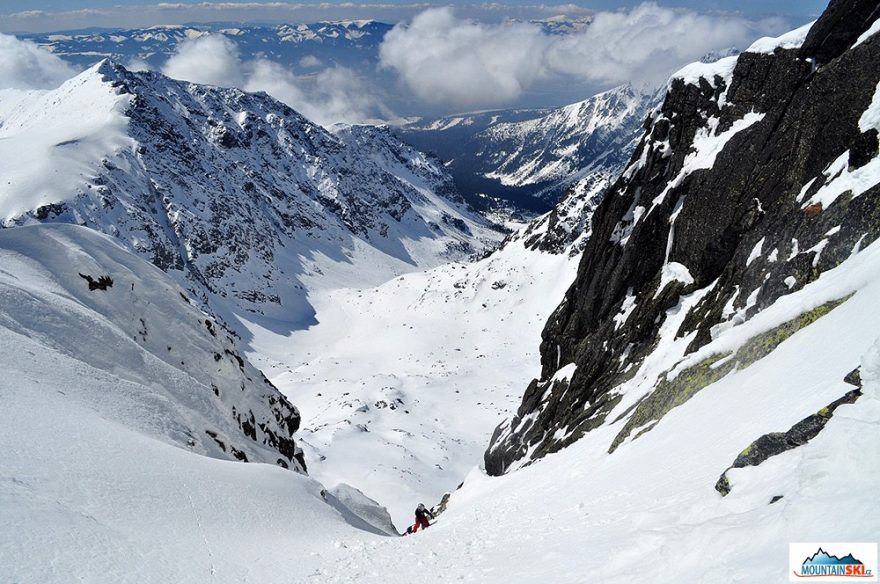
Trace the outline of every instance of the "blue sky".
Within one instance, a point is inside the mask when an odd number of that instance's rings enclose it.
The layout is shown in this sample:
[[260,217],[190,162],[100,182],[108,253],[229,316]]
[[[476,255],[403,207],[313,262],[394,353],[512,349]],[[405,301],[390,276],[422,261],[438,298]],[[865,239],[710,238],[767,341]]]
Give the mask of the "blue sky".
[[[535,0],[504,0],[498,3],[466,2],[426,2],[422,0],[371,0],[364,2],[339,2],[284,4],[255,0],[246,5],[242,1],[231,0],[221,3],[208,3],[185,0],[161,4],[132,0],[0,0],[0,28],[0,32],[41,32],[97,26],[106,27],[130,27],[197,22],[236,21],[247,22],[297,22],[365,18],[394,22],[410,18],[428,5],[455,5],[459,14],[481,20],[499,20],[505,17],[522,18],[539,18],[561,14],[576,16],[594,10],[613,10],[637,6],[643,0],[591,0],[571,3],[563,0],[543,3]],[[663,7],[691,9],[698,12],[731,13],[754,19],[782,17],[792,24],[801,24],[814,18],[828,5],[826,0],[660,0],[656,3]]]

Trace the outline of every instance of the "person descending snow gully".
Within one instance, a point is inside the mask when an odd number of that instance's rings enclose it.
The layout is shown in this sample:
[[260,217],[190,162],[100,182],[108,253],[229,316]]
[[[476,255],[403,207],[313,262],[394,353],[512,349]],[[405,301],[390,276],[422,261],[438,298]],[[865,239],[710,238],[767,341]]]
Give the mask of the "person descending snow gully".
[[408,529],[408,533],[414,533],[420,528],[418,527],[426,528],[430,526],[428,519],[429,516],[432,520],[436,519],[434,515],[431,511],[427,509],[423,503],[420,503],[415,511],[415,525]]

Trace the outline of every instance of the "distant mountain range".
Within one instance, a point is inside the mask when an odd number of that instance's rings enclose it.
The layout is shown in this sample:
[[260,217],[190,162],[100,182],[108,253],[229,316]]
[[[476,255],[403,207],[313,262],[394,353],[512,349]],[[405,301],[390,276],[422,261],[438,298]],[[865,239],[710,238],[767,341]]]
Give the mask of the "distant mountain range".
[[[22,39],[32,41],[80,69],[88,68],[105,57],[130,69],[146,68],[160,70],[183,42],[211,34],[221,34],[234,42],[241,60],[266,59],[281,65],[295,74],[303,88],[309,89],[317,74],[329,67],[341,66],[351,70],[365,93],[376,98],[388,111],[401,116],[424,115],[424,104],[415,105],[406,93],[397,91],[397,80],[392,70],[379,68],[379,47],[386,33],[393,28],[395,24],[369,20],[345,20],[341,21],[260,25],[225,22],[156,26],[146,28],[118,29],[98,28],[47,33],[16,35]],[[554,17],[547,19],[532,21],[549,34],[564,35],[579,31],[590,25],[591,18]],[[542,103],[564,103],[578,99],[589,91],[572,85],[560,87],[555,96],[534,96]]]
[[369,20],[263,26],[232,24],[197,24],[190,26],[159,26],[146,28],[110,30],[98,29],[42,34],[18,35],[34,42],[73,64],[86,67],[103,58],[109,58],[121,64],[139,61],[159,69],[181,42],[198,38],[211,33],[223,34],[236,42],[243,58],[250,59],[260,56],[304,70],[314,67],[299,64],[304,57],[317,57],[325,64],[355,65],[364,60],[375,60],[380,42],[393,25]]

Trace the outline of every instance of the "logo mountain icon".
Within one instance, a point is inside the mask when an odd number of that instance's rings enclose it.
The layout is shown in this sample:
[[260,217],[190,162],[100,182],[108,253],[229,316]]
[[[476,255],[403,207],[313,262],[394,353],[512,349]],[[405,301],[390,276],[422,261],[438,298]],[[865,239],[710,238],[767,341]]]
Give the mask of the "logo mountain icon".
[[864,563],[854,558],[851,553],[841,558],[837,556],[829,554],[820,547],[813,555],[804,560],[803,565],[861,565]]

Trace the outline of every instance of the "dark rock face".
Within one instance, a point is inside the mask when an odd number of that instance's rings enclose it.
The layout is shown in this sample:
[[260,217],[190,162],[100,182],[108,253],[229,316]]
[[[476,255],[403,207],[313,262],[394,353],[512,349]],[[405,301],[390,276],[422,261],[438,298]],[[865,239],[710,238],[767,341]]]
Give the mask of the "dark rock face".
[[802,47],[802,54],[813,57],[820,63],[826,63],[844,51],[851,45],[853,40],[851,31],[859,29],[866,22],[874,22],[880,15],[880,4],[871,0],[831,0],[822,17],[811,29]]
[[[741,468],[759,465],[771,457],[803,445],[818,435],[832,417],[835,410],[840,406],[846,404],[853,404],[862,394],[859,386],[814,414],[800,421],[785,432],[776,432],[763,435],[753,442],[738,455],[731,466],[723,472],[716,483],[715,488],[723,497],[730,493],[731,487],[726,474],[731,468]],[[858,378],[859,373],[857,369],[845,378],[850,379],[853,374]]]
[[[660,343],[663,324],[675,316],[675,329],[662,342],[687,337],[687,354],[710,342],[712,328],[745,321],[786,294],[799,289],[880,236],[880,188],[877,184],[859,193],[845,193],[825,206],[810,199],[845,168],[846,153],[859,165],[876,156],[873,131],[862,132],[858,119],[870,105],[880,77],[880,40],[875,36],[851,47],[877,17],[876,1],[835,1],[813,28],[802,49],[777,49],[771,54],[744,53],[733,61],[703,70],[703,74],[673,78],[663,105],[646,121],[644,135],[628,167],[599,205],[575,281],[545,327],[541,347],[542,379],[532,381],[515,416],[497,428],[485,456],[486,470],[495,475],[565,447],[600,425],[623,396],[619,390]],[[706,144],[726,140],[709,163],[705,163]],[[573,363],[576,367],[567,380],[553,379],[557,371]]]

